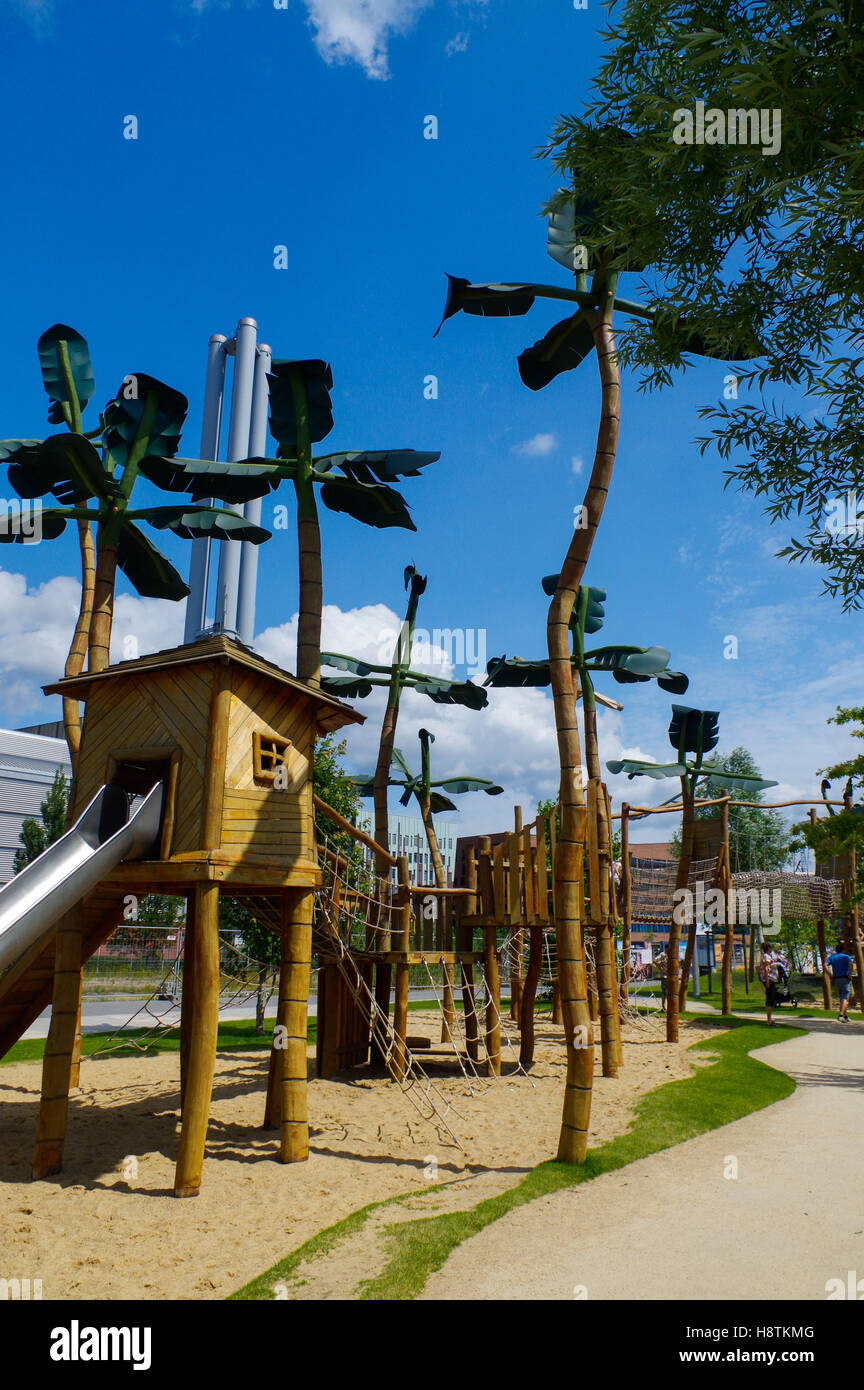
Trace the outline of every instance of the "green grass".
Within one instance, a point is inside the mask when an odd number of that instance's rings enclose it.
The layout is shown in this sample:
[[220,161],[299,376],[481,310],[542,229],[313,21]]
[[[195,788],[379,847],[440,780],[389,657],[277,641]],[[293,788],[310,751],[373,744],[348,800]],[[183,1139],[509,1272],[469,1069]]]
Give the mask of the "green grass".
[[[796,1087],[791,1078],[747,1055],[750,1050],[803,1035],[803,1030],[791,1028],[768,1029],[762,1024],[724,1020],[722,1033],[694,1045],[693,1050],[713,1054],[716,1059],[689,1078],[665,1084],[637,1101],[633,1123],[625,1134],[589,1152],[585,1164],[577,1167],[549,1162],[540,1165],[513,1187],[469,1210],[396,1223],[385,1232],[388,1261],[383,1271],[358,1286],[360,1300],[411,1300],[421,1292],[430,1276],[443,1266],[453,1249],[514,1209],[540,1197],[579,1184],[728,1123],[790,1095]],[[272,1299],[274,1284],[289,1278],[302,1262],[326,1253],[358,1231],[375,1210],[418,1197],[416,1191],[365,1207],[317,1235],[231,1297],[237,1300]]]
[[[180,1033],[178,1028],[158,1037],[146,1038],[147,1029],[123,1032],[124,1042],[118,1047],[119,1038],[110,1032],[85,1033],[82,1038],[82,1056],[91,1055],[111,1041],[111,1055],[122,1056],[180,1052]],[[254,1019],[220,1022],[217,1038],[217,1051],[253,1050],[270,1050],[275,1019],[266,1019],[264,1035],[256,1035]],[[39,1038],[20,1041],[14,1045],[1,1061],[0,1065],[41,1060],[44,1054],[45,1039]],[[316,1018],[311,1018],[308,1023],[307,1037],[310,1044],[316,1041]],[[131,1045],[138,1039],[138,1046]]]
[[[788,1004],[774,1010],[775,1019],[801,1017],[835,1017],[838,1009],[825,1010],[822,1006],[821,983],[810,979],[804,980],[794,973],[791,978],[791,990],[799,999],[798,1009]],[[732,1012],[764,1012],[765,991],[758,979],[750,984],[749,994],[744,990],[744,970],[733,971]],[[707,990],[707,976],[701,977],[699,1002],[721,1009],[721,978],[719,972],[712,972],[712,989]],[[688,993],[688,1003],[694,1000],[692,993]]]

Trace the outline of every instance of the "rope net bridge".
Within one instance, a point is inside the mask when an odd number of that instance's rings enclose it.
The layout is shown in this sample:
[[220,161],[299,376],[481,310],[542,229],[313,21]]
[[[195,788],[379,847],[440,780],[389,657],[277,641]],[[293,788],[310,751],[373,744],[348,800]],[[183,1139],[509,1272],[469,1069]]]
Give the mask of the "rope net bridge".
[[[731,874],[731,883],[736,895],[739,922],[758,921],[759,902],[748,895],[768,892],[772,916],[779,915],[784,922],[825,920],[841,915],[847,886],[843,879],[828,879],[813,875],[780,871],[751,871]],[[677,869],[675,862],[660,866],[640,862],[636,855],[639,846],[634,844],[631,854],[631,912],[635,922],[668,925],[672,915]],[[715,886],[718,860],[712,858],[693,862],[688,877],[688,888],[695,898],[699,886],[706,893]]]

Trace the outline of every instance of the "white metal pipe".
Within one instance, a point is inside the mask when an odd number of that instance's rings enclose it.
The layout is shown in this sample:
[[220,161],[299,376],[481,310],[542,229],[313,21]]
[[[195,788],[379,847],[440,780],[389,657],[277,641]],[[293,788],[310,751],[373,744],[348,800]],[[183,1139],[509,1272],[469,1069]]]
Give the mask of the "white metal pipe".
[[[207,460],[215,460],[218,456],[221,428],[226,358],[226,335],[216,334],[210,338],[205,386],[200,457]],[[184,635],[184,643],[194,642],[205,628],[207,594],[210,564],[210,538],[200,538],[193,541],[190,562],[189,581],[190,593],[187,600]]]
[[[271,368],[272,352],[268,345],[259,343],[256,356],[248,447],[248,457],[266,456],[269,396],[268,374]],[[243,541],[240,547],[240,565],[237,612],[237,628],[240,641],[251,647],[254,636],[255,611],[259,546]],[[263,499],[258,498],[245,503],[244,514],[246,519],[256,525],[260,525]]]
[[[234,462],[247,458],[256,354],[257,324],[253,317],[240,319],[235,337],[234,372],[227,455],[228,462]],[[237,636],[237,609],[240,563],[240,547],[236,542],[224,541],[220,544],[215,631],[231,636]],[[241,506],[234,506],[230,509],[241,515]]]

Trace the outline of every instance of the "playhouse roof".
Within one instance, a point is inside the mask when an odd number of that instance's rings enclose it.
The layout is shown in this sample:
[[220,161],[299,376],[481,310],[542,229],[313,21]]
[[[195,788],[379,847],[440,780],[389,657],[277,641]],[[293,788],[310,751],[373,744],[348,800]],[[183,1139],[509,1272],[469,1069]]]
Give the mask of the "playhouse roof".
[[98,683],[184,666],[212,663],[237,665],[280,684],[296,694],[312,701],[317,708],[317,724],[320,731],[331,732],[351,723],[365,723],[365,716],[340,700],[297,678],[228,637],[218,634],[184,645],[114,664],[98,672],[86,672],[42,686],[46,695],[59,694],[86,700],[89,690]]

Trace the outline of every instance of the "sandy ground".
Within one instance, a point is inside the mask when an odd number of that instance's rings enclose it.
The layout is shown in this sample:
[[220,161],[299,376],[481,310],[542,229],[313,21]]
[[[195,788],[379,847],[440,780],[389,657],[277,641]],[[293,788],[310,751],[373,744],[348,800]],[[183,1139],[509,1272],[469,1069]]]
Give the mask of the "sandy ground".
[[[864,1209],[860,1200],[861,1142],[864,1131],[864,1025],[801,1019],[795,1024],[808,1029],[808,1036],[758,1050],[758,1059],[791,1075],[799,1088],[788,1098],[726,1126],[578,1187],[546,1197],[511,1213],[462,1244],[428,1282],[422,1297],[430,1301],[459,1298],[458,1289],[470,1286],[474,1299],[647,1299],[823,1300],[840,1285],[846,1298],[851,1270],[864,1294]],[[518,1250],[518,1280],[513,1280],[512,1252]]]
[[[426,1123],[395,1085],[382,1076],[356,1070],[331,1081],[311,1080],[309,1091],[311,1154],[308,1163],[284,1166],[275,1161],[275,1135],[261,1129],[266,1079],[266,1058],[249,1052],[219,1054],[201,1196],[180,1202],[171,1195],[178,1136],[178,1056],[84,1058],[80,1090],[72,1095],[64,1171],[56,1180],[29,1181],[41,1072],[33,1063],[0,1067],[0,1277],[41,1279],[44,1299],[217,1299],[231,1293],[320,1230],[370,1202],[401,1193],[427,1194],[432,1181],[447,1183],[447,1193],[427,1195],[434,1211],[470,1204],[514,1184],[531,1166],[555,1154],[563,1092],[564,1052],[560,1028],[542,1022],[538,1028],[537,1060],[530,1077],[518,1074],[476,1084],[473,1096],[460,1072],[434,1071],[436,1090],[453,1106],[446,1118],[465,1148],[457,1148],[443,1126]],[[688,1045],[711,1033],[711,1025],[689,1024],[677,1048],[663,1043],[660,1021],[651,1019],[626,1030],[622,1074],[611,1080],[597,1075],[591,1139],[598,1144],[627,1129],[636,1097],[669,1080],[689,1075],[703,1057],[685,1053]],[[351,1296],[351,1273],[343,1269],[339,1287],[321,1292],[324,1297]],[[436,1017],[411,1014],[411,1032],[433,1031]]]

